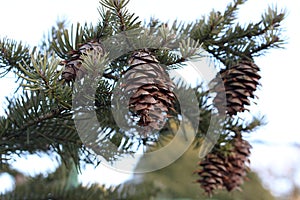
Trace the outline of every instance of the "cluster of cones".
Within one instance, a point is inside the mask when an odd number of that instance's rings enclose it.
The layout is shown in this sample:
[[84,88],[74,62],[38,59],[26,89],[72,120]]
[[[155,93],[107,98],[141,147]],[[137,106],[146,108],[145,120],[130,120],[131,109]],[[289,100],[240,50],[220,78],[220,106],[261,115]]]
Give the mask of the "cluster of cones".
[[201,176],[197,181],[208,195],[211,196],[214,190],[221,189],[226,189],[229,191],[236,189],[240,189],[240,187],[243,183],[246,178],[246,175],[249,170],[248,164],[250,163],[249,157],[251,145],[245,140],[240,137],[235,137],[232,141],[232,149],[226,154],[223,152],[213,152],[208,154],[203,160],[199,162],[200,169],[194,172]]
[[[124,94],[129,96],[128,105],[123,105],[128,107],[140,127],[144,127],[149,132],[156,130],[160,130],[168,117],[168,113],[174,110],[174,105],[175,97],[173,90],[175,86],[165,71],[159,64],[158,60],[151,53],[146,50],[140,50],[133,53],[128,62],[129,67],[124,76],[125,81],[122,85]],[[215,151],[208,154],[199,164],[202,168],[195,172],[201,177],[197,180],[208,195],[211,195],[215,189],[225,189],[231,191],[240,187],[245,179],[248,168],[247,163],[249,163],[250,148],[250,144],[241,137],[235,137],[232,141],[232,150],[227,154]],[[242,60],[229,68],[221,71],[220,73],[222,80],[216,83],[214,89],[216,96],[213,101],[214,105],[219,111],[228,114],[230,117],[246,110],[245,106],[250,105],[250,98],[254,98],[254,92],[259,84],[260,75],[258,74],[259,68],[251,61]],[[104,54],[103,46],[98,41],[90,41],[80,46],[78,50],[72,51],[70,59],[63,61],[64,67],[62,74],[62,78],[67,82],[83,77],[86,71],[82,66],[82,55],[86,55],[88,51],[94,51],[94,53]]]

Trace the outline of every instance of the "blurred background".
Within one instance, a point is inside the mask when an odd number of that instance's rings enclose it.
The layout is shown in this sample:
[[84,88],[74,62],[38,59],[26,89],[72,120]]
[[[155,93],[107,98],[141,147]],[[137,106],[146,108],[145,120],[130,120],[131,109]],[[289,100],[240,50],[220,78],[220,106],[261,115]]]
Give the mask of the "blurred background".
[[[297,59],[298,47],[300,43],[298,27],[300,16],[300,2],[291,0],[264,0],[260,1],[248,0],[241,8],[239,14],[239,23],[254,22],[259,21],[262,13],[270,6],[286,11],[287,15],[283,25],[286,42],[283,49],[270,50],[267,54],[255,59],[257,65],[261,67],[262,86],[256,93],[259,98],[251,108],[251,113],[245,113],[244,116],[265,115],[266,125],[246,137],[252,145],[251,168],[254,172],[251,176],[255,181],[248,185],[250,191],[256,190],[259,196],[255,199],[268,199],[262,194],[273,196],[277,199],[289,199],[293,200],[300,199],[300,135],[298,125],[298,114],[300,110],[298,90],[299,81],[298,74],[300,70]],[[98,20],[98,0],[88,0],[83,2],[79,0],[12,0],[8,1],[1,1],[0,24],[0,38],[8,37],[32,46],[39,45],[43,37],[48,34],[51,28],[59,20],[66,20],[69,26],[78,22],[82,23],[86,22],[96,24]],[[223,11],[230,0],[214,0],[210,1],[198,0],[162,0],[131,0],[128,6],[131,12],[135,13],[143,21],[148,21],[152,16],[168,23],[176,20],[190,22],[207,14],[213,9]],[[131,174],[125,174],[112,170],[105,165],[101,164],[97,168],[86,166],[79,178],[83,184],[99,183],[113,186],[125,182],[137,181],[138,177]],[[17,158],[12,167],[27,175],[34,176],[40,173],[46,174],[54,171],[59,164],[55,160],[44,155],[31,155],[26,158]],[[174,165],[162,170],[145,175],[148,180],[155,180],[163,174],[167,179],[161,180],[161,184],[174,184],[176,191],[181,192],[180,188],[176,188],[180,181],[177,174],[181,169]],[[17,86],[14,73],[0,80],[1,90],[0,89],[1,115],[6,105],[4,97],[11,97]],[[0,173],[0,192],[12,190],[14,183],[12,177],[5,173]],[[189,151],[177,162],[187,163],[184,161],[196,152]]]

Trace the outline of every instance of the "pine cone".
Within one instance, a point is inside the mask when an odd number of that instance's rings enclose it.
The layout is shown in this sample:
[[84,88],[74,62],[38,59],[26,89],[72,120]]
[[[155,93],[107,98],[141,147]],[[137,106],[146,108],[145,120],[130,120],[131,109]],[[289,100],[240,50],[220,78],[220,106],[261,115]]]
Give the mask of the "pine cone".
[[86,72],[86,68],[85,70],[82,66],[82,60],[83,62],[82,55],[87,55],[87,52],[94,51],[99,54],[104,55],[104,50],[102,44],[99,42],[92,40],[92,41],[85,43],[79,47],[79,49],[70,53],[71,54],[71,58],[61,62],[65,65],[62,74],[62,78],[67,82],[69,82],[76,79],[76,78],[81,79],[84,75]]
[[[254,92],[259,84],[260,75],[258,73],[259,69],[257,65],[252,62],[246,61],[241,61],[237,64],[228,69],[221,71],[221,76],[223,83],[217,83],[214,89],[217,93],[217,94],[213,101],[215,105],[220,112],[227,112],[230,116],[235,115],[239,112],[246,110],[245,105],[250,105],[249,97],[254,99]],[[221,95],[225,92],[221,89],[225,89],[226,99]],[[224,88],[223,88],[222,84],[224,84]]]
[[230,155],[228,156],[227,161],[227,166],[226,166],[228,174],[229,175],[224,178],[224,184],[227,190],[231,191],[235,189],[239,189],[240,187],[243,183],[249,170],[249,167],[246,165],[250,163],[249,159],[251,146],[248,142],[248,141],[244,140],[240,137],[235,137],[233,141],[233,149]]
[[138,125],[144,128],[145,132],[150,132],[154,130],[160,130],[164,124],[168,116],[168,112],[173,109],[173,103],[175,99],[175,95],[172,91],[174,87],[173,83],[170,79],[168,75],[164,70],[159,64],[157,59],[146,50],[141,50],[133,54],[129,60],[130,67],[125,74],[124,79],[127,82],[123,83],[124,90],[130,98],[129,103],[129,108],[131,111],[138,119],[136,120]]
[[201,167],[201,169],[194,172],[195,173],[196,173],[201,177],[196,182],[200,183],[201,186],[204,190],[207,195],[211,197],[213,193],[214,190],[219,189],[223,189],[224,187],[224,176],[227,172],[226,165],[224,161],[224,157],[222,155],[215,153],[210,153],[205,157],[203,161],[199,162],[199,164]]

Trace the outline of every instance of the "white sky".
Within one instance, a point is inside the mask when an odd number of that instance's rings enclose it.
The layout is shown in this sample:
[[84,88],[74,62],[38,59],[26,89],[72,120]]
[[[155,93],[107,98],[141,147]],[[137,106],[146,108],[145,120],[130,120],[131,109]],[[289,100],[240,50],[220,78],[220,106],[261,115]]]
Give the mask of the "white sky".
[[[299,64],[297,59],[298,53],[298,47],[300,43],[298,27],[300,16],[300,2],[293,0],[264,0],[260,1],[250,0],[241,8],[239,17],[242,22],[255,21],[259,20],[262,12],[270,5],[277,5],[279,9],[283,8],[288,11],[288,15],[283,25],[286,30],[285,34],[288,42],[283,50],[273,50],[267,53],[266,55],[256,59],[256,63],[261,67],[262,82],[262,88],[256,94],[259,96],[258,105],[253,107],[254,113],[260,113],[266,115],[268,123],[267,125],[251,135],[250,140],[262,140],[267,141],[270,145],[253,144],[252,165],[253,169],[261,171],[260,175],[264,178],[265,184],[273,189],[277,192],[276,188],[283,187],[282,180],[278,181],[272,179],[268,172],[279,173],[284,176],[291,176],[291,166],[299,166],[300,149],[288,147],[288,144],[295,142],[300,143],[300,135],[298,126],[299,122],[298,113],[300,110],[299,101],[299,80],[298,76],[300,71]],[[98,0],[89,0],[85,1],[77,0],[13,0],[7,1],[1,0],[0,25],[0,38],[7,37],[17,40],[21,40],[32,46],[36,45],[55,23],[57,19],[67,18],[70,23],[83,22],[96,23],[98,19]],[[142,19],[154,16],[164,21],[172,21],[176,19],[183,21],[192,21],[201,16],[208,13],[212,8],[222,11],[230,0],[214,0],[210,1],[198,0],[131,0],[129,7],[131,11],[136,13]],[[99,181],[100,183],[115,184],[129,177],[127,174],[123,174],[112,171],[102,166],[97,172],[91,169],[85,171],[82,177],[83,182],[94,181]],[[5,96],[11,94],[15,85],[11,83],[12,78],[8,79],[0,79],[1,90],[0,95],[0,103]],[[39,168],[31,169],[30,161],[23,161],[23,163],[29,162],[27,170],[31,172],[47,169],[47,161],[44,162],[45,166],[39,166]],[[0,185],[4,182],[8,181],[7,177],[0,180]],[[104,175],[110,173],[109,178]]]

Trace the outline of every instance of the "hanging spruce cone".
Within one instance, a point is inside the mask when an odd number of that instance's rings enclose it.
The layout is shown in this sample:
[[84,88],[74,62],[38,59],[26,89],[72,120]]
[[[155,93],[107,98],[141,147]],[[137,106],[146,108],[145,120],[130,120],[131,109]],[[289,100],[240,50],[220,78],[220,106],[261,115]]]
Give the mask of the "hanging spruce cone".
[[217,153],[209,153],[199,164],[202,168],[198,170],[193,173],[197,173],[200,177],[196,182],[200,183],[201,188],[203,188],[206,194],[211,197],[213,193],[213,191],[219,189],[223,189],[224,187],[224,176],[227,172],[226,165],[224,161],[225,160],[223,156]]
[[[214,90],[218,93],[217,94],[213,101],[215,105],[220,112],[227,112],[230,116],[235,115],[239,112],[242,112],[246,110],[245,105],[250,105],[250,101],[249,98],[254,98],[254,92],[259,84],[260,75],[258,73],[259,69],[257,65],[252,62],[248,61],[242,61],[228,69],[221,71],[221,77],[224,83],[217,83]],[[225,96],[223,90],[225,89]],[[223,88],[222,84],[224,84],[224,88]],[[226,100],[224,99],[226,95]]]
[[125,81],[122,85],[126,94],[129,98],[129,108],[135,117],[138,125],[143,128],[145,134],[150,132],[154,130],[160,130],[164,124],[168,116],[168,112],[173,109],[173,104],[175,97],[172,91],[174,88],[173,82],[170,79],[168,75],[165,71],[159,64],[157,59],[146,50],[141,50],[133,54],[129,60],[130,67],[126,72],[124,76]]
[[77,78],[79,79],[83,77],[87,70],[82,67],[82,60],[83,62],[82,55],[87,55],[87,52],[94,51],[99,54],[104,55],[104,51],[103,47],[101,43],[94,40],[91,41],[86,43],[85,43],[79,47],[79,49],[70,53],[71,55],[70,59],[63,61],[62,64],[64,64],[64,68],[62,74],[62,78],[67,82],[73,81]]
[[228,174],[227,176],[224,176],[224,185],[228,191],[231,191],[235,189],[240,189],[240,187],[243,183],[249,170],[248,164],[251,163],[249,159],[251,146],[248,142],[248,141],[244,140],[240,137],[235,137],[233,141],[233,149],[229,156],[227,158],[227,166],[226,166]]

